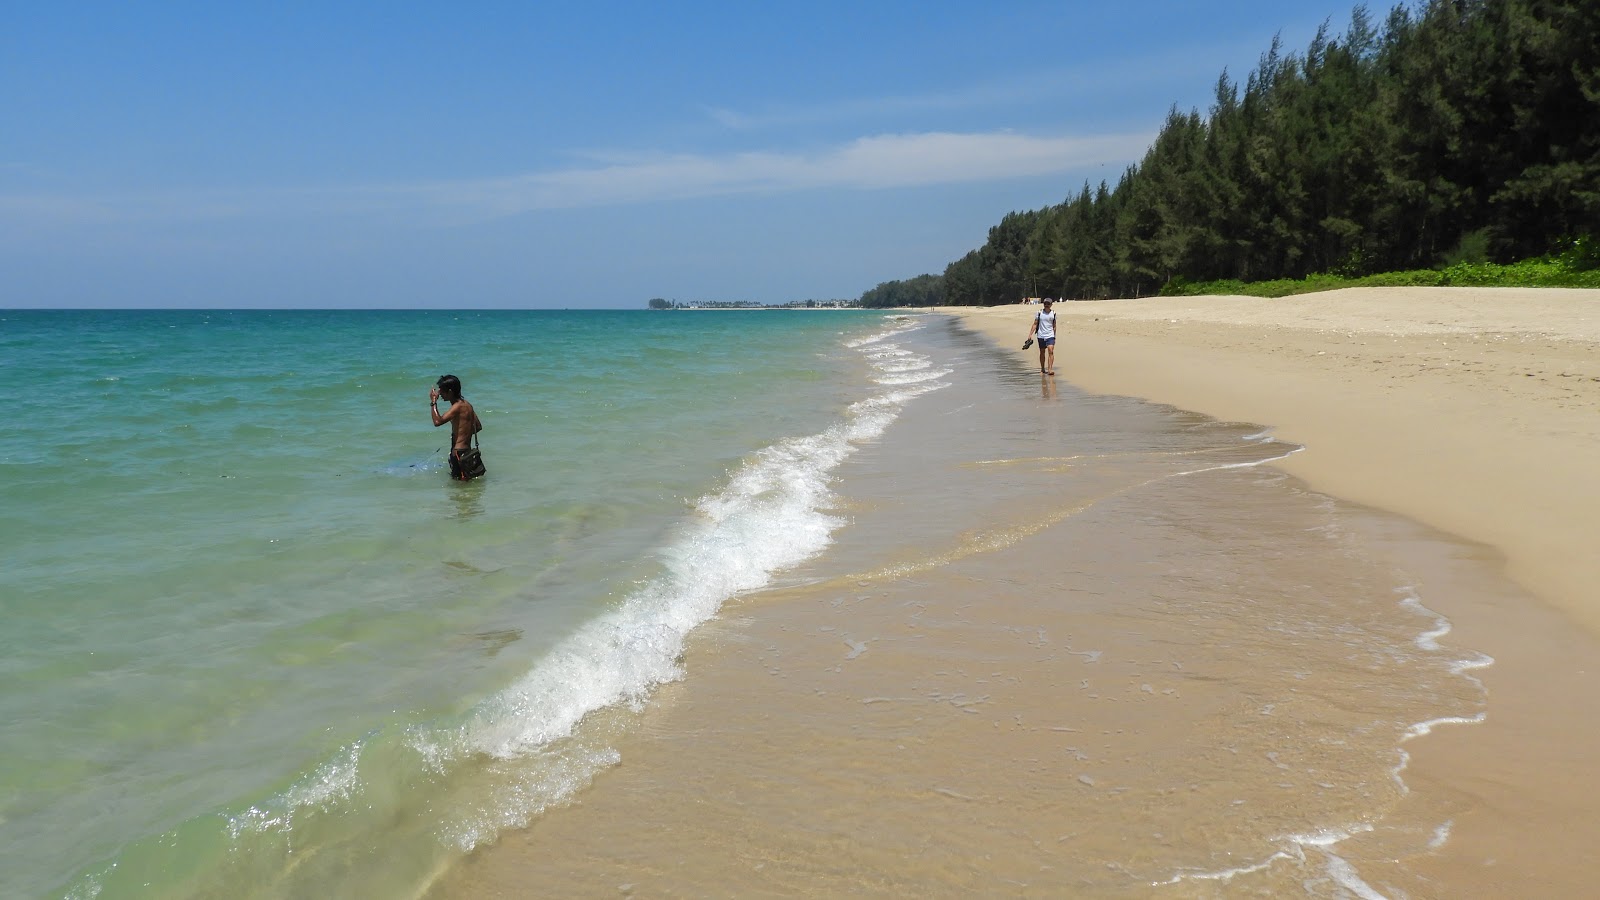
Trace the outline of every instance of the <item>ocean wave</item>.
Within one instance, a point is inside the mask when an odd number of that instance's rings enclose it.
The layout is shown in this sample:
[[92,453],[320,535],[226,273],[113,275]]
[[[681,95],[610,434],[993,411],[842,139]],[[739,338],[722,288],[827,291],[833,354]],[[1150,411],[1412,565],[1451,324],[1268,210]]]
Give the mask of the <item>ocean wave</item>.
[[891,374],[880,376],[875,378],[876,383],[884,385],[897,385],[914,384],[934,381],[951,375],[954,370],[946,369],[900,374]]
[[[515,683],[479,704],[457,729],[414,734],[414,747],[441,770],[474,756],[510,762],[535,755],[573,735],[585,717],[604,707],[642,704],[657,686],[682,678],[681,657],[687,635],[738,594],[765,587],[775,573],[821,553],[844,520],[825,512],[834,499],[829,485],[834,469],[862,443],[880,436],[910,400],[944,386],[924,383],[884,391],[851,404],[837,423],[816,434],[783,440],[753,453],[721,490],[694,503],[694,516],[661,553],[664,571],[626,596],[618,606],[565,639]],[[498,799],[498,808],[478,811],[446,823],[444,837],[463,851],[487,842],[508,825],[520,825],[616,760],[599,752],[566,777],[523,787]],[[881,332],[846,344],[859,349],[919,326],[896,321]]]
[[[781,440],[748,454],[718,489],[693,501],[691,513],[658,552],[662,568],[608,610],[564,637],[511,683],[454,717],[380,727],[350,742],[273,794],[247,806],[189,819],[160,836],[123,849],[113,860],[82,873],[63,891],[70,897],[117,895],[127,886],[160,881],[177,866],[188,871],[186,892],[193,896],[236,895],[242,884],[257,896],[297,896],[314,887],[361,884],[376,896],[379,873],[389,887],[408,892],[460,852],[471,849],[567,800],[620,758],[602,729],[583,729],[584,720],[608,709],[640,708],[659,686],[682,677],[681,658],[687,636],[739,594],[765,587],[777,572],[822,552],[844,521],[831,513],[833,471],[861,445],[881,435],[910,401],[944,385],[931,383],[883,386],[866,381],[867,395],[849,404],[833,423],[814,433]],[[844,342],[861,354],[883,352],[888,339],[922,326],[910,319],[892,319],[872,335]],[[375,834],[403,850],[403,861],[367,858]],[[378,468],[383,474],[404,475],[428,468],[417,459]]]

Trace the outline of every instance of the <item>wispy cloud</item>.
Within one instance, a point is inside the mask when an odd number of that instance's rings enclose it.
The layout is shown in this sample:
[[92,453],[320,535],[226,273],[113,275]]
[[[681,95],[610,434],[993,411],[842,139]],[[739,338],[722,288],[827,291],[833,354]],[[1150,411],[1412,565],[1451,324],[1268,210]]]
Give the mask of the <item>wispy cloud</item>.
[[744,194],[772,194],[820,189],[874,190],[977,182],[1078,171],[1104,163],[1122,163],[1141,155],[1154,134],[1039,136],[1004,131],[985,133],[929,133],[877,135],[810,152],[782,151],[646,156],[506,177],[331,188],[217,191],[105,197],[0,196],[0,215],[79,224],[158,220],[203,220],[319,214],[390,215],[433,221],[481,220],[541,210],[627,205],[677,199]]
[[[1009,73],[976,84],[939,91],[835,99],[801,105],[780,105],[744,110],[713,104],[702,105],[701,112],[717,124],[734,132],[879,120],[930,113],[1004,109],[1072,100],[1115,103],[1118,97],[1187,80],[1208,88],[1223,67],[1212,43],[1205,44],[1206,52],[1164,51],[1160,54],[1122,57],[1087,65],[1035,68]],[[1235,52],[1259,52],[1253,43]]]
[[543,209],[600,206],[730,194],[775,193],[824,188],[868,190],[984,181],[1061,172],[1137,157],[1148,145],[1153,135],[1039,136],[1000,132],[975,134],[931,133],[872,136],[813,153],[766,151],[720,155],[676,155],[482,181],[455,182],[405,189],[439,204],[508,213]]
[[943,92],[851,98],[802,106],[780,106],[758,111],[740,111],[720,106],[704,106],[704,113],[724,127],[732,130],[745,131],[776,127],[806,126],[920,113],[956,111],[981,107],[992,108],[1031,102],[1065,92],[1076,79],[1050,78],[1040,80],[1026,79],[977,85]]

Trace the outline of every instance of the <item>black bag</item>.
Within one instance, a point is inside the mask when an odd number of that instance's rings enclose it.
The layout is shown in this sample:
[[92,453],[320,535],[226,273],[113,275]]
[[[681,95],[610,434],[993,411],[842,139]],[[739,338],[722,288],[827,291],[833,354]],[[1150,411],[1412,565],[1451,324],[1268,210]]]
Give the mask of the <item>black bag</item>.
[[486,467],[483,461],[478,443],[477,433],[482,430],[482,425],[474,413],[472,441],[471,446],[458,450],[452,450],[452,476],[458,480],[467,481],[486,475]]
[[457,462],[460,472],[459,479],[465,481],[473,479],[486,475],[486,467],[483,461],[479,448],[475,446],[456,451]]

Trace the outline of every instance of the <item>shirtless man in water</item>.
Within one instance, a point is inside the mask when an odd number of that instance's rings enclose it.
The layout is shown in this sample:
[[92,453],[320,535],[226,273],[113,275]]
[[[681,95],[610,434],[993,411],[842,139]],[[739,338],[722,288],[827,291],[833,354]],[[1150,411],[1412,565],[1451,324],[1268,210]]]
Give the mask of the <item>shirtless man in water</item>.
[[[448,456],[452,478],[459,480],[469,480],[463,477],[459,455],[470,447],[472,437],[483,429],[472,405],[462,397],[460,379],[453,375],[446,375],[439,378],[437,384],[430,392],[430,402],[433,424],[436,428],[448,422],[452,425],[451,451]],[[437,404],[442,397],[450,406],[442,415]]]

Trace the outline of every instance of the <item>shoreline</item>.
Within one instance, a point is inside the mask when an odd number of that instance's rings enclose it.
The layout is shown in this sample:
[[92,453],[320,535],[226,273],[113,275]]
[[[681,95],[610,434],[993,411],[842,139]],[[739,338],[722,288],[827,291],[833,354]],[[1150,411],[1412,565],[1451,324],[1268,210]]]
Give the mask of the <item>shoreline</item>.
[[973,372],[906,413],[841,469],[843,528],[829,552],[730,604],[686,641],[683,681],[664,685],[640,709],[610,708],[586,725],[620,760],[570,800],[468,856],[425,893],[433,900],[512,896],[530,882],[561,892],[785,894],[1029,892],[1140,895],[1137,885],[1171,884],[1178,897],[1241,874],[1275,895],[1296,895],[1306,876],[1415,897],[1570,896],[1591,879],[1597,841],[1587,786],[1600,780],[1590,749],[1600,738],[1600,642],[1499,574],[1494,552],[1401,517],[1305,492],[1253,426],[1085,392],[1038,377],[1016,349],[1030,309],[988,311],[995,341],[946,320],[917,349],[931,353],[929,374],[965,363]]
[[[1480,555],[1533,595],[1534,603],[1486,603],[1445,599],[1436,607],[1453,622],[1452,640],[1491,655],[1496,663],[1479,673],[1490,694],[1487,718],[1466,732],[1409,746],[1408,780],[1456,810],[1448,840],[1417,868],[1454,896],[1560,895],[1582,883],[1596,864],[1593,787],[1600,784],[1600,766],[1585,749],[1600,739],[1600,541],[1600,474],[1593,466],[1600,433],[1600,291],[1564,289],[1359,288],[1276,299],[1231,296],[1058,303],[1057,376],[1095,393],[1138,397],[1227,421],[1255,423],[1306,449],[1273,464],[1323,493],[1406,517],[1478,546]],[[953,316],[1033,367],[1036,352],[1019,350],[1036,306],[928,310]]]
[[[919,346],[937,371],[973,370],[903,416],[841,468],[843,529],[829,552],[730,604],[685,641],[682,680],[661,686],[645,705],[602,710],[584,728],[618,759],[570,799],[459,861],[423,894],[432,900],[511,896],[536,883],[555,893],[636,895],[994,893],[1142,896],[1159,884],[1177,896],[1205,896],[1240,875],[1269,896],[1300,896],[1309,878],[1369,896],[1577,896],[1600,861],[1591,789],[1600,779],[1600,640],[1504,571],[1508,553],[1374,503],[1343,501],[1302,459],[1347,476],[1365,460],[1316,431],[1299,423],[1291,456],[1261,444],[1260,425],[1288,440],[1288,420],[1250,402],[1283,393],[1311,426],[1406,444],[1468,399],[1494,403],[1479,381],[1558,346],[1581,369],[1593,344],[1555,336],[1554,316],[1491,297],[1474,300],[1493,330],[1464,331],[1457,299],[1419,303],[1405,315],[1371,316],[1371,296],[1342,309],[1257,300],[1182,311],[1170,303],[1069,304],[1058,380],[1029,373],[1034,354],[1018,351],[1031,308],[970,310]],[[1467,355],[1441,357],[1440,335],[1503,335],[1477,373],[1454,372]],[[1505,401],[1532,418],[1544,393],[1517,381]],[[1161,388],[1145,403],[1105,395]],[[1454,469],[1438,464],[1412,479],[1447,479]],[[1242,411],[1184,412],[1201,401]],[[1173,383],[1196,399],[1180,407]]]
[[[1598,635],[1600,630],[1600,475],[1593,463],[1600,436],[1600,290],[1469,288],[1357,288],[1277,299],[1210,297],[1060,303],[1057,375],[1094,392],[1140,397],[1226,420],[1256,423],[1307,449],[1279,465],[1317,490],[1399,514],[1501,552],[1512,578]],[[1035,306],[937,309],[1017,352]]]

